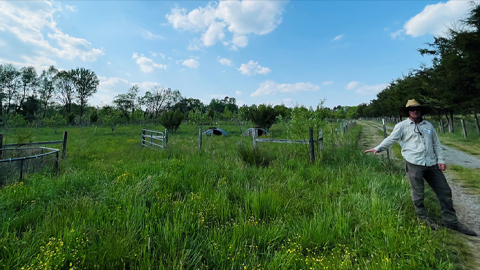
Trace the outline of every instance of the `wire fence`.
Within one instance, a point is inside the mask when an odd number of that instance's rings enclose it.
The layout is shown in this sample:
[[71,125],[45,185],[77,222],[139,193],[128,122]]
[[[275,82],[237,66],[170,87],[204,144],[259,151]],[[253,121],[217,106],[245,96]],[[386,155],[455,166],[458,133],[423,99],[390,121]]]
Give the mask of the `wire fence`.
[[0,149],[0,186],[12,183],[18,180],[21,181],[26,173],[32,173],[41,171],[49,168],[58,169],[58,163],[59,149],[56,149],[44,147],[28,147],[24,148],[6,148]]

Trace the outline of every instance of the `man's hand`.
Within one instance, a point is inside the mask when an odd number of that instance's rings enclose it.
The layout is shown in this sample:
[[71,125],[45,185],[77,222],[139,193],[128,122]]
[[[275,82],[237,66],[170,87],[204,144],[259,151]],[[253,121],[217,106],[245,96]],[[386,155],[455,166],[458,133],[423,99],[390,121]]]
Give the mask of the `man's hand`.
[[372,152],[374,154],[378,153],[377,152],[376,150],[372,148],[372,149],[367,150],[363,153],[367,153]]
[[446,164],[438,164],[438,166],[441,171],[445,171],[446,169]]

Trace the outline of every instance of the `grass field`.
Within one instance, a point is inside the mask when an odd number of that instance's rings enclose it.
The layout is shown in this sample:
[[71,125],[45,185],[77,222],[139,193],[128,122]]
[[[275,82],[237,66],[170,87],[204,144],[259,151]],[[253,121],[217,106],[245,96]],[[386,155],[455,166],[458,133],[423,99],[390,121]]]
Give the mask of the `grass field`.
[[[356,141],[360,131],[359,125],[342,137],[325,132],[325,150],[317,155],[316,164],[310,163],[306,145],[261,144],[259,150],[273,160],[268,167],[246,165],[239,156],[239,142],[246,147],[251,147],[251,137],[240,137],[241,131],[237,126],[220,126],[229,133],[228,137],[204,137],[202,151],[197,150],[198,132],[195,127],[182,125],[176,134],[170,134],[168,149],[156,150],[140,148],[141,126],[119,126],[112,135],[108,127],[99,127],[95,135],[94,128],[68,128],[68,154],[66,160],[61,160],[59,173],[48,170],[26,177],[23,181],[3,187],[0,192],[0,268],[7,269],[455,269],[459,259],[453,237],[444,229],[434,232],[416,219],[402,168],[356,149]],[[62,137],[49,128],[34,130],[35,141],[57,140]],[[438,216],[439,211],[434,197],[430,191],[426,204]],[[274,125],[271,130],[274,138],[285,138],[281,126]],[[7,143],[13,143],[15,135],[6,134]],[[160,126],[149,126],[148,129],[163,130]]]

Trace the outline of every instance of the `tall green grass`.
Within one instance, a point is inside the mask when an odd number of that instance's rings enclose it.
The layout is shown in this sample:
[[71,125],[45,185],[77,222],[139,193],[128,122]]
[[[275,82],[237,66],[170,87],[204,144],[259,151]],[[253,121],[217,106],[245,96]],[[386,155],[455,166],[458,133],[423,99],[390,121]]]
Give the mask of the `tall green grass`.
[[[325,150],[317,155],[317,161],[312,165],[305,145],[262,144],[262,149],[273,157],[269,167],[246,165],[239,156],[237,144],[251,145],[251,137],[242,138],[237,126],[220,127],[230,133],[228,137],[204,137],[202,151],[197,150],[198,131],[192,126],[181,126],[177,133],[170,135],[168,148],[157,151],[140,147],[141,126],[121,126],[112,134],[108,128],[98,128],[96,135],[93,128],[69,128],[68,159],[60,161],[60,172],[47,172],[27,176],[23,182],[9,185],[0,190],[0,268],[5,269],[191,269],[453,269],[458,259],[453,248],[447,244],[452,240],[445,230],[434,232],[416,220],[402,168],[356,150],[356,142],[361,127],[354,128],[344,136],[325,133]],[[35,131],[36,140],[56,140],[53,130],[39,129]],[[280,127],[274,125],[271,131],[277,139],[285,136]],[[433,196],[429,196],[427,203],[435,204]]]

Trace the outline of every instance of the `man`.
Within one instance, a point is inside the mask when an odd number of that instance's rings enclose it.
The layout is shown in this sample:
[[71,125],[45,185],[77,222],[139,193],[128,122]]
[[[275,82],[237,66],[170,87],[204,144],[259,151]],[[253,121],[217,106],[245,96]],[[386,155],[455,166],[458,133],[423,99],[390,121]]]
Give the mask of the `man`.
[[437,230],[437,225],[428,217],[428,212],[424,204],[424,179],[431,187],[435,193],[439,202],[441,209],[442,224],[446,227],[457,231],[467,235],[476,236],[476,233],[465,226],[458,221],[453,205],[452,198],[452,193],[443,173],[446,168],[442,147],[435,130],[431,123],[423,119],[422,116],[430,112],[431,108],[425,106],[421,106],[416,100],[412,99],[407,102],[406,106],[401,108],[400,112],[402,116],[408,116],[407,119],[397,124],[389,136],[383,140],[381,144],[374,148],[365,151],[365,153],[374,153],[381,152],[387,149],[396,142],[399,142],[402,149],[401,153],[406,162],[406,172],[410,183],[412,200],[418,217],[426,222],[432,229]]

